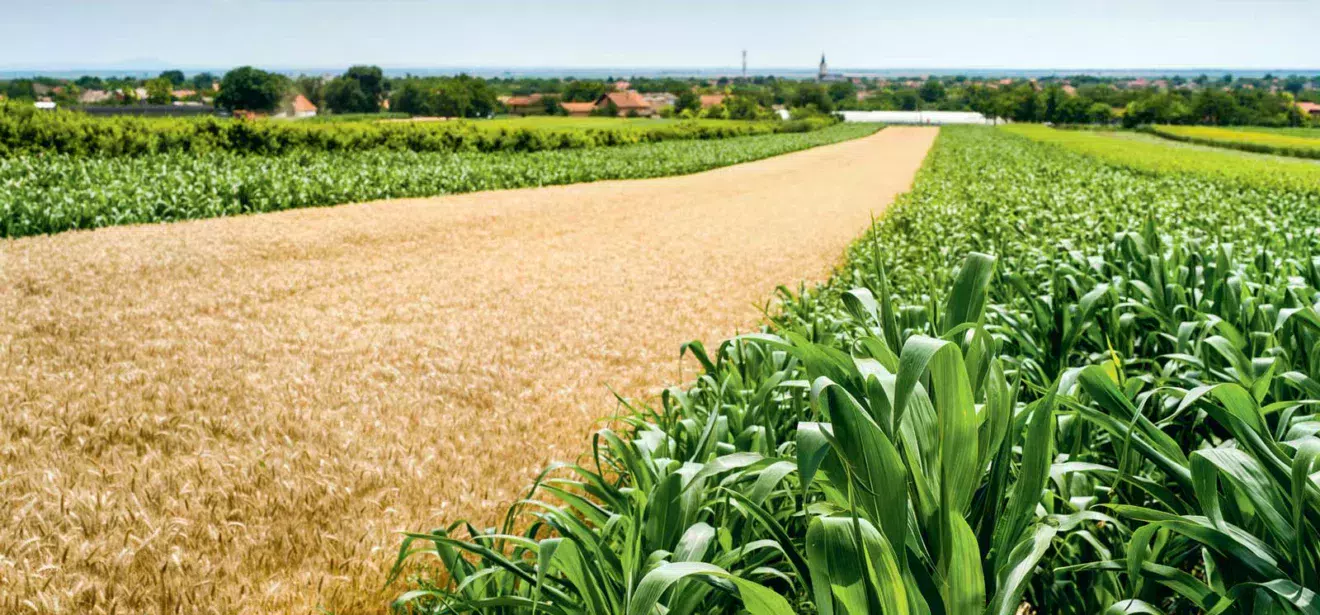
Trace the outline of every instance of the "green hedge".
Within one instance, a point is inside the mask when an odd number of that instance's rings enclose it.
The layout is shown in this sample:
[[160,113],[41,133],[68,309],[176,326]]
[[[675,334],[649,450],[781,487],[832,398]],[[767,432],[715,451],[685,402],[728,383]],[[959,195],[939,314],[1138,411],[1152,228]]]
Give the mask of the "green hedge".
[[762,134],[811,131],[830,125],[834,120],[822,118],[781,122],[752,122],[715,125],[695,122],[665,123],[642,127],[559,129],[482,127],[479,122],[360,122],[320,123],[210,118],[94,118],[74,111],[40,111],[25,105],[0,103],[0,156],[43,153],[107,156],[136,156],[173,153],[227,152],[244,154],[279,155],[294,152],[383,150],[426,152],[520,152],[612,146],[686,139],[713,139]]

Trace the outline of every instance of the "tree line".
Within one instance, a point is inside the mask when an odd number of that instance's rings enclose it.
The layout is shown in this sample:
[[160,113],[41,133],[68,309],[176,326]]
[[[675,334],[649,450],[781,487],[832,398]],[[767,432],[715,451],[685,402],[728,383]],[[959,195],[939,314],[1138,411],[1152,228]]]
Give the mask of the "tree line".
[[[1049,122],[1065,124],[1123,124],[1306,125],[1314,122],[1294,104],[1299,101],[1320,102],[1320,76],[1237,78],[1232,76],[1187,78],[1176,75],[1137,87],[1144,80],[1076,75],[1026,80],[943,75],[910,79],[858,78],[823,83],[770,76],[735,78],[632,77],[617,85],[646,94],[664,92],[674,94],[674,105],[663,114],[683,118],[761,119],[772,116],[771,107],[791,108],[800,116],[847,110],[967,110],[1020,122]],[[590,102],[615,89],[619,78],[583,79],[553,77],[386,76],[380,67],[359,64],[334,77],[301,75],[295,78],[249,66],[236,68],[220,77],[204,72],[190,77],[175,69],[150,79],[84,77],[71,81],[48,78],[20,79],[0,83],[0,95],[19,100],[32,99],[35,92],[46,91],[59,102],[77,102],[77,92],[99,89],[117,92],[110,104],[169,103],[181,89],[189,90],[189,98],[231,111],[271,112],[286,106],[300,93],[324,112],[339,114],[370,114],[386,110],[413,115],[457,117],[485,117],[503,110],[499,97],[540,94],[541,114],[563,114],[562,102]],[[723,94],[723,104],[702,106],[702,94]],[[612,112],[606,104],[598,113]]]

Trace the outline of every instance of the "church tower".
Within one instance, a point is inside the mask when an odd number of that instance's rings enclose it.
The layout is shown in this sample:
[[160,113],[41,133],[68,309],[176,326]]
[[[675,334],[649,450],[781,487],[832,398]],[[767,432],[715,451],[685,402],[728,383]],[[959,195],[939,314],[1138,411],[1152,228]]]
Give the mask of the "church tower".
[[819,81],[823,81],[827,78],[828,74],[828,69],[825,55],[826,54],[822,53],[819,66],[818,79]]

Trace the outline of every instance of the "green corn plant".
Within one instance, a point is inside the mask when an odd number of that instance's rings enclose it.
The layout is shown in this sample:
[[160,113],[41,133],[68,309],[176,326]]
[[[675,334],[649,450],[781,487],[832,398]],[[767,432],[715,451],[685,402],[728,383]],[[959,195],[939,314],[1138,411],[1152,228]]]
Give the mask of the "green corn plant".
[[[824,496],[806,534],[815,605],[820,613],[1016,613],[1028,580],[1057,532],[1054,523],[1035,514],[1051,462],[1054,428],[1053,399],[1048,396],[1014,416],[1014,398],[983,326],[986,291],[993,273],[993,258],[973,253],[960,270],[938,323],[946,339],[909,335],[898,354],[891,351],[897,330],[890,300],[855,291],[845,301],[873,335],[857,339],[858,354],[849,355],[789,332],[774,344],[800,359],[812,384],[812,398],[821,420],[797,425],[798,472],[805,490],[818,485]],[[1014,481],[1009,478],[1013,449],[1020,444],[1023,452]]]

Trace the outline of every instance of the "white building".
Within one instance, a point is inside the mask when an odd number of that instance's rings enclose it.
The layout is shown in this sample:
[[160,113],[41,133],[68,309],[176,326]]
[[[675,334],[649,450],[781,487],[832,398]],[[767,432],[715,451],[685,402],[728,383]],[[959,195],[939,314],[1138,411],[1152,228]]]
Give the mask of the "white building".
[[994,124],[993,120],[979,113],[971,112],[943,111],[841,111],[846,122],[864,122],[871,123],[933,125],[958,124]]

